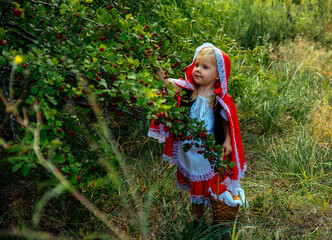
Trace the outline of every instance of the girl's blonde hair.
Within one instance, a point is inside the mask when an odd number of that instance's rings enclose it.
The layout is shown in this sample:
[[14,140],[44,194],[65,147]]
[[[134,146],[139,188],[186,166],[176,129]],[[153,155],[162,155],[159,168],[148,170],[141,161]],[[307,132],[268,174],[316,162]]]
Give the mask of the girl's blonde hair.
[[[213,55],[214,57],[215,64],[217,65],[217,62],[215,53],[213,48],[212,47],[208,47],[203,49],[197,54],[197,58],[200,55]],[[199,86],[198,84],[194,83],[194,90],[192,95],[190,99],[192,101],[196,100],[198,96]],[[214,93],[213,93],[210,98],[209,104],[212,108],[216,106],[217,104],[216,98],[216,94]]]

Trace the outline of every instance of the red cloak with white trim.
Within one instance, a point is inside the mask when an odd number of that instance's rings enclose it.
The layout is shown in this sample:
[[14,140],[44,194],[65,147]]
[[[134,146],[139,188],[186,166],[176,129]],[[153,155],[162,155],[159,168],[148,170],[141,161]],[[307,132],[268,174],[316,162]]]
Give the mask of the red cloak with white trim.
[[[244,172],[246,169],[246,164],[242,141],[239,125],[237,114],[234,102],[231,96],[227,94],[228,90],[228,81],[231,69],[230,59],[224,52],[209,43],[205,43],[196,49],[195,55],[191,64],[187,68],[185,74],[185,79],[171,79],[179,86],[191,90],[195,89],[194,88],[193,68],[194,70],[197,55],[202,49],[208,47],[213,48],[215,52],[220,80],[216,85],[215,91],[217,100],[224,109],[228,117],[230,123],[230,127],[232,151],[229,159],[237,165],[233,169],[233,173],[229,178],[223,179],[222,183],[226,185],[228,189],[232,190],[233,189],[240,188],[239,180],[244,176]],[[148,136],[153,137],[159,140],[159,142],[165,142],[164,155],[164,159],[172,162],[173,147],[174,141],[173,137],[170,137],[168,132],[164,130],[162,124],[157,125],[153,120]]]

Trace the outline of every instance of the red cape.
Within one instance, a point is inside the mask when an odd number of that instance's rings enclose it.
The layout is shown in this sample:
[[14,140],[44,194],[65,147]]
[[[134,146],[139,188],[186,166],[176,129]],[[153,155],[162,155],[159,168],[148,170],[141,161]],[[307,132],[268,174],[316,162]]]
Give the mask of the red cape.
[[[215,88],[216,98],[224,109],[228,117],[230,124],[231,138],[232,152],[230,158],[232,162],[236,163],[236,165],[233,169],[233,174],[229,179],[225,179],[225,184],[236,187],[240,186],[239,181],[244,176],[244,172],[246,169],[246,163],[237,114],[234,102],[231,96],[227,94],[228,90],[228,80],[231,68],[229,56],[219,49],[214,47],[212,44],[206,43],[196,49],[195,55],[191,64],[187,67],[186,72],[185,79],[171,79],[179,86],[193,91],[195,82],[192,73],[194,68],[197,55],[199,51],[207,47],[213,47],[216,55],[218,69],[220,80],[220,82],[217,82]],[[170,137],[163,129],[163,125],[159,124],[155,124],[155,120],[152,121],[148,136],[158,139],[161,142],[165,142],[164,155],[164,159],[172,162],[173,147],[174,141],[173,137]]]

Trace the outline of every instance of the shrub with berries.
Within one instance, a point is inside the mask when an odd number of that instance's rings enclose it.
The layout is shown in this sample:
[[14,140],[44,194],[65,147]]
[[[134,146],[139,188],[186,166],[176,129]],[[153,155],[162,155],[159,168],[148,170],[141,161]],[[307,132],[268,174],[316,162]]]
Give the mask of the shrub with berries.
[[[2,92],[4,103],[0,105],[1,112],[6,112],[6,104],[15,104],[16,110],[14,118],[26,117],[32,125],[36,125],[37,119],[42,125],[40,139],[43,154],[51,156],[53,164],[74,184],[83,184],[88,177],[84,173],[93,164],[98,151],[89,143],[101,141],[96,131],[96,117],[94,106],[98,106],[100,116],[107,120],[107,125],[123,150],[128,137],[133,131],[133,123],[151,121],[154,117],[157,122],[163,123],[166,129],[178,140],[193,140],[189,147],[200,142],[207,147],[202,153],[214,163],[221,151],[212,150],[207,140],[212,138],[205,131],[200,123],[192,123],[190,119],[185,119],[183,112],[189,110],[177,107],[179,92],[171,88],[165,88],[155,75],[155,70],[162,67],[164,76],[183,76],[181,70],[191,59],[196,43],[189,42],[183,28],[176,34],[168,29],[168,23],[156,22],[153,13],[149,19],[141,12],[137,12],[118,2],[110,2],[97,1],[54,1],[50,2],[30,1],[20,1],[16,3],[5,1],[1,13],[3,21],[0,30],[2,52],[0,58],[1,76],[7,80]],[[8,160],[13,165],[13,171],[20,171],[26,176],[31,170],[39,172],[40,164],[34,151],[25,151],[33,148],[34,135],[11,117],[10,113],[2,115],[0,120],[7,131],[4,140],[13,143],[9,149],[11,156]],[[13,60],[16,55],[22,56],[22,62],[13,66]],[[34,108],[37,104],[41,115],[37,118]],[[133,150],[128,147],[124,152],[135,154]],[[180,46],[187,45],[186,51],[179,51]],[[223,166],[228,169],[223,163],[215,163],[216,168]],[[115,166],[119,165],[115,157],[111,160]],[[17,157],[20,153],[24,151],[24,158]]]

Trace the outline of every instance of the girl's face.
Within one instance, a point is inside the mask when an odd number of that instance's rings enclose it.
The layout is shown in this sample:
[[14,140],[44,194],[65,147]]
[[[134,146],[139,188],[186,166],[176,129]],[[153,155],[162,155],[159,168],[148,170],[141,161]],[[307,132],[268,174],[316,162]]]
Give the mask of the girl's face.
[[193,76],[196,84],[200,85],[201,86],[214,86],[217,80],[220,80],[219,75],[217,68],[216,59],[215,54],[198,54],[193,72]]

